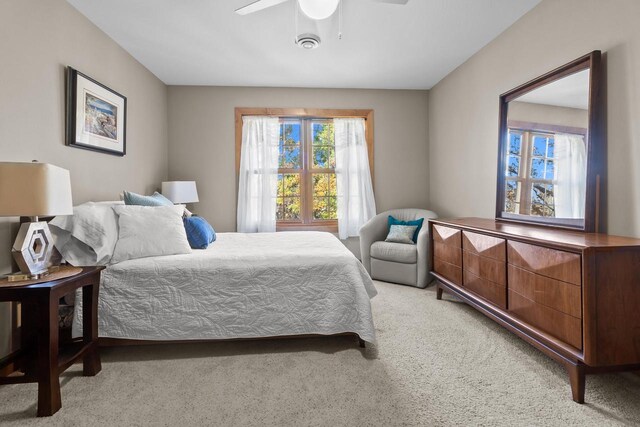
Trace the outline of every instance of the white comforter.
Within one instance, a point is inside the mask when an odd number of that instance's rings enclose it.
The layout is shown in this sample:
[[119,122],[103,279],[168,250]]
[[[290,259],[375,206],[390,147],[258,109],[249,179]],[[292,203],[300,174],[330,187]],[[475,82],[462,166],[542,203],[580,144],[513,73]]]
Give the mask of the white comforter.
[[[358,334],[365,341],[374,342],[375,336],[370,300],[377,293],[364,267],[338,239],[329,233],[311,232],[251,233],[219,233],[216,241],[207,250],[197,250],[190,254],[136,259],[109,266],[102,273],[98,317],[100,337],[153,340],[175,340],[249,338],[305,334],[332,334],[350,332]],[[73,329],[76,336],[81,334],[82,298],[77,298]]]

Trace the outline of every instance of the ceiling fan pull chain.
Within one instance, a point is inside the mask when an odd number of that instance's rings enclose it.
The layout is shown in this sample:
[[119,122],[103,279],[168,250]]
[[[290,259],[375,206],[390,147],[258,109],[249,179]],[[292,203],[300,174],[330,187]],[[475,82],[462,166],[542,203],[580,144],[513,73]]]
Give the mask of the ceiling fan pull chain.
[[342,38],[342,33],[343,15],[343,8],[342,4],[343,2],[344,1],[340,0],[339,5],[339,26],[338,39],[341,40]]
[[294,33],[294,43],[297,44],[298,34],[298,18],[299,8],[299,4],[297,0],[294,1],[295,4],[294,11],[294,20],[295,24]]

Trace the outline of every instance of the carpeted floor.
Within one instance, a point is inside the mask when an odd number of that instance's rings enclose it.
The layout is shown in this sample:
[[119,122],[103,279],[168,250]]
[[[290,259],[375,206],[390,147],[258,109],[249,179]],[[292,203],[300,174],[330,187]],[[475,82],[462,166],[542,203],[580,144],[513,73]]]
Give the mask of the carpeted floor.
[[0,425],[128,425],[313,426],[474,425],[640,425],[640,378],[632,373],[587,377],[586,405],[573,404],[567,377],[562,367],[467,306],[452,299],[437,301],[433,288],[425,290],[376,282],[380,294],[372,301],[379,343],[361,352],[353,337],[338,337],[102,349],[103,371],[96,377],[82,377],[80,364],[73,367],[62,376],[63,409],[51,418],[35,419],[37,385],[0,386]]

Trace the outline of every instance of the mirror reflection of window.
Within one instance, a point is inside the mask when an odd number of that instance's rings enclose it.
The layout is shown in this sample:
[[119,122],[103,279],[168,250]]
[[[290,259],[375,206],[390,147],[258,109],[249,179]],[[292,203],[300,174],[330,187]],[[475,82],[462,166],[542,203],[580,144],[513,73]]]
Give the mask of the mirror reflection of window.
[[584,201],[586,178],[586,154],[584,136],[527,129],[509,128],[507,157],[505,176],[505,212],[515,214],[537,216],[541,217],[576,218],[584,218]]

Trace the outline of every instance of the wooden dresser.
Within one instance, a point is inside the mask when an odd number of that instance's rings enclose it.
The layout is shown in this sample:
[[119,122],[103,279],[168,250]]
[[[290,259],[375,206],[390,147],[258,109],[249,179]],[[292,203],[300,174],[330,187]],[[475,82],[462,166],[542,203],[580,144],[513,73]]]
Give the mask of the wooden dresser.
[[433,274],[437,280],[437,295],[440,300],[444,290],[460,298],[565,366],[569,374],[574,402],[584,403],[585,374],[640,369],[640,239],[569,231],[476,218],[429,220]]

